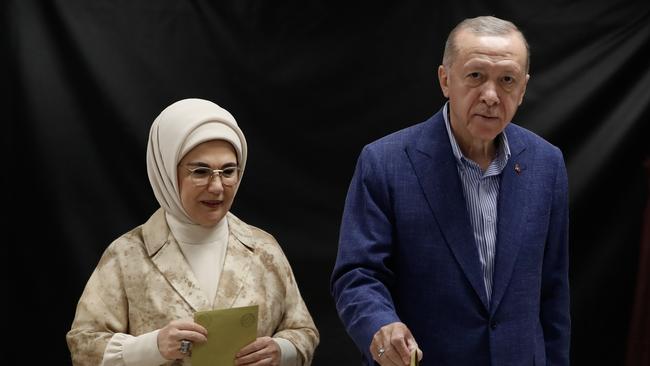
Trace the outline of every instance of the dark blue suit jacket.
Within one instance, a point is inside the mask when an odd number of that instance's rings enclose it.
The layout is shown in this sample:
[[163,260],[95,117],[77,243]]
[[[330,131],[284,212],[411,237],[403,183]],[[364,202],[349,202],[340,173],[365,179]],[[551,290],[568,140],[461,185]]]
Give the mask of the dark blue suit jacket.
[[492,300],[488,303],[478,254],[455,161],[441,111],[427,121],[387,136],[368,145],[362,151],[348,192],[342,221],[338,256],[332,276],[331,288],[339,315],[348,333],[363,353],[364,364],[373,364],[368,348],[375,332],[385,324],[401,320],[409,327],[424,354],[421,365],[513,365],[569,365],[570,326],[568,268],[568,191],[566,170],[560,150],[533,133],[511,123],[505,128],[512,155],[502,173],[498,201],[498,223]]

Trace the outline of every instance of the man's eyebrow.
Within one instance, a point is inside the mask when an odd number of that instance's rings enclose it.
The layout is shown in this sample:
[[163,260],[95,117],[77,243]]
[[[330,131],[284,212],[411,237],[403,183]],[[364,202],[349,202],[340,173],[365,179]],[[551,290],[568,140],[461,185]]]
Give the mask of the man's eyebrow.
[[[493,63],[493,65],[497,71],[502,72],[512,73],[514,74],[525,73],[522,67],[515,63],[508,62],[504,64],[505,63],[496,62],[498,63]],[[474,69],[479,70],[484,70],[491,67],[489,62],[484,61],[480,60],[472,60],[463,65],[465,71]]]
[[491,63],[487,60],[474,58],[468,61],[464,64],[465,66],[470,65],[480,65],[484,66]]

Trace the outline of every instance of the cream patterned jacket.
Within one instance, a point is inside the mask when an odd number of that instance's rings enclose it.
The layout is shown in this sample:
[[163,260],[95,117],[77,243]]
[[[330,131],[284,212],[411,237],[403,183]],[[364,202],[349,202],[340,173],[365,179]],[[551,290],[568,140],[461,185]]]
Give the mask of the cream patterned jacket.
[[[167,224],[163,210],[159,208],[146,223],[121,236],[107,248],[90,278],[79,301],[71,329],[66,336],[74,365],[100,365],[107,343],[116,332],[137,336],[163,327],[173,320],[192,317],[196,311],[209,309],[208,301]],[[319,334],[301,296],[289,263],[277,242],[271,235],[242,221],[228,212],[229,239],[223,269],[214,302],[214,309],[259,304],[258,335],[284,338],[292,342],[305,365],[310,365],[315,348],[319,341]],[[183,365],[190,365],[188,357]]]

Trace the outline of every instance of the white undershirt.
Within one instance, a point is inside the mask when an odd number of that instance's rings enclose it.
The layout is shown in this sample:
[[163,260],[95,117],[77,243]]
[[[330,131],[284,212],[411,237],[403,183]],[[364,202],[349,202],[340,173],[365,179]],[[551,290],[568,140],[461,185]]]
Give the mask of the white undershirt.
[[182,251],[209,302],[210,308],[213,305],[225,257],[229,232],[228,227],[227,219],[222,219],[215,227],[207,228],[197,225],[182,223],[172,216],[166,213],[167,222],[174,236],[177,240]]

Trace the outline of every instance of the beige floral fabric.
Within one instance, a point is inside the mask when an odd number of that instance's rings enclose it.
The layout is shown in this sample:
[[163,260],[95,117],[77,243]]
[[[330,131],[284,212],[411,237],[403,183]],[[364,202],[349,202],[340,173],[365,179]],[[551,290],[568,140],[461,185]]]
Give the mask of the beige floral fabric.
[[[121,236],[108,247],[90,278],[79,301],[75,317],[67,338],[74,365],[100,365],[108,341],[116,332],[137,336],[163,327],[172,320],[192,317],[195,311],[210,309],[208,300],[198,283],[166,223],[164,212],[161,208],[144,224]],[[292,342],[301,357],[303,365],[310,365],[315,348],[319,341],[319,334],[301,296],[290,266],[277,241],[269,234],[240,220],[229,212],[227,216],[230,234],[224,266],[214,302],[214,309],[259,304],[258,336],[281,337]],[[189,358],[182,364],[190,365]]]

